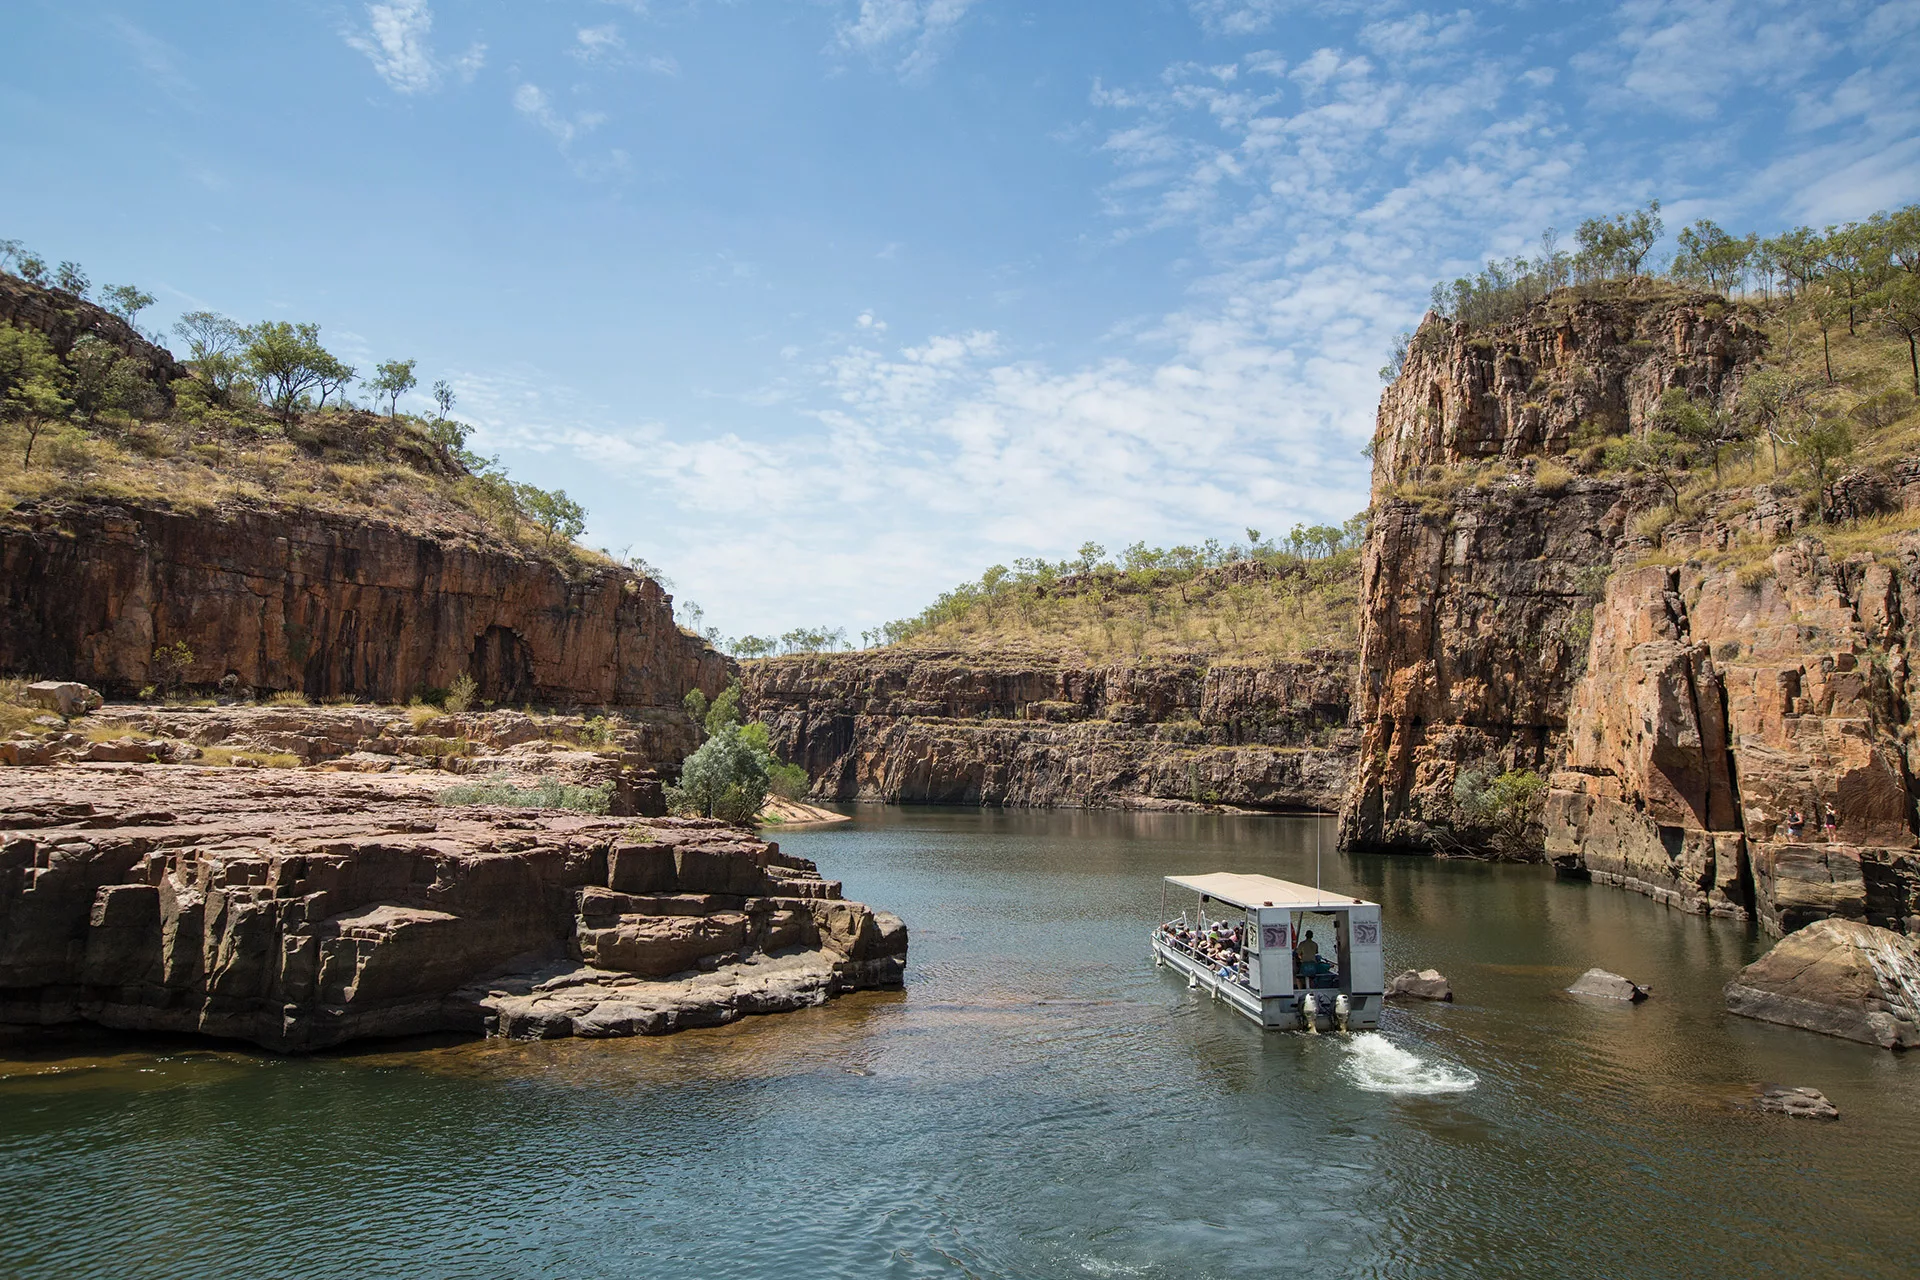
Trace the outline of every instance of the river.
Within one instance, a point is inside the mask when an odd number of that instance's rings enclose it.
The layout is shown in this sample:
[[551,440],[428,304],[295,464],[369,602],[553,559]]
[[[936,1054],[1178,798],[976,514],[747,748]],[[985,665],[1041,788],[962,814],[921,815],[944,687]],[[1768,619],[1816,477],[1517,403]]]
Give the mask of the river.
[[[784,837],[857,898],[901,913],[913,931],[906,991],[853,995],[822,1009],[646,1041],[405,1044],[294,1060],[179,1041],[113,1040],[0,1056],[0,1275],[24,1277],[706,1277],[1254,1277],[1308,1271],[1318,1276],[1911,1277],[1920,1194],[1920,1060],[1724,1015],[1719,988],[1767,942],[1744,926],[1686,916],[1622,891],[1556,881],[1544,869],[1335,854],[1329,819],[860,808],[856,824]],[[1457,1004],[1391,1006],[1377,1036],[1267,1034],[1152,965],[1145,943],[1167,873],[1230,869],[1312,881],[1316,839],[1325,842],[1324,882],[1382,902],[1389,969],[1436,966],[1453,980]],[[1843,1112],[1836,1124],[1763,1115],[1735,1106],[1760,1081],[1819,1087]],[[1653,986],[1646,1004],[1608,1008],[1561,994],[1578,972],[1597,963]]]

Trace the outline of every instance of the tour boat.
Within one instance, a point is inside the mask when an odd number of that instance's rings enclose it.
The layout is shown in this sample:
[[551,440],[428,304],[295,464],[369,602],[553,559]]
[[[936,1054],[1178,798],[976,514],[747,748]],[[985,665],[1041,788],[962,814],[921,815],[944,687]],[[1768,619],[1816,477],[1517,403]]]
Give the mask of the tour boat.
[[1194,908],[1169,919],[1164,887],[1162,921],[1152,932],[1151,945],[1156,964],[1187,974],[1189,986],[1207,990],[1265,1028],[1319,1030],[1324,1022],[1340,1029],[1377,1027],[1384,998],[1384,967],[1379,904],[1267,876],[1219,872],[1199,875],[1165,877],[1165,885],[1198,895]]

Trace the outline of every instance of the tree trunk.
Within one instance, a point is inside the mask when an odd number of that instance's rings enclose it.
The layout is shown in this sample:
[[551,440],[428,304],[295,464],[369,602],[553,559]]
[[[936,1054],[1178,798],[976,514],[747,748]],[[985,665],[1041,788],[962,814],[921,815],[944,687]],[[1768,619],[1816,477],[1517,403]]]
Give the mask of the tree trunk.
[[1908,336],[1914,388],[1914,394],[1920,397],[1920,348],[1916,348],[1916,338],[1920,336],[1910,329]]
[[1827,384],[1830,386],[1834,385],[1834,378],[1831,366],[1829,336],[1827,328],[1823,326],[1822,330],[1823,350],[1823,359]]

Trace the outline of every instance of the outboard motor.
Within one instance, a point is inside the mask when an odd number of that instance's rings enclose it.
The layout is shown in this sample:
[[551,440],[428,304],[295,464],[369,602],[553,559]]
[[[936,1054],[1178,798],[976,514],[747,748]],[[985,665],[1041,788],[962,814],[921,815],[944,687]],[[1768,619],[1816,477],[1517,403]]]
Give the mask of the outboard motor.
[[1304,1030],[1311,1034],[1319,1034],[1317,1023],[1318,1007],[1315,997],[1311,993],[1304,995],[1301,1009],[1301,1013]]
[[1349,1019],[1351,1006],[1349,997],[1347,993],[1342,992],[1335,997],[1333,1012],[1335,1027],[1340,1033],[1347,1033],[1349,1029]]

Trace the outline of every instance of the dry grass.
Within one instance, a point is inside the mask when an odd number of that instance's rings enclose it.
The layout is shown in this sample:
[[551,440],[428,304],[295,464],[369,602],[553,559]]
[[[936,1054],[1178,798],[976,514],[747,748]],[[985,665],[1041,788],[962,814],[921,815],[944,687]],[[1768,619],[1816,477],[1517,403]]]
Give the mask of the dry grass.
[[311,705],[310,699],[302,693],[295,691],[283,691],[272,694],[265,700],[263,705],[278,707],[305,707]]
[[302,762],[299,757],[288,753],[270,753],[215,746],[202,748],[201,756],[190,763],[204,767],[250,767],[236,762],[243,760],[252,762],[253,766],[277,769],[301,768]]
[[35,723],[38,719],[51,713],[27,701],[24,691],[26,686],[37,681],[38,676],[0,677],[0,734],[9,734],[20,731],[38,731],[46,728]]
[[1358,553],[1349,551],[1300,571],[1266,573],[1251,564],[1213,571],[1183,583],[1125,591],[1117,583],[1095,584],[1074,592],[1023,593],[992,608],[980,603],[960,618],[933,626],[905,643],[905,647],[1001,649],[1017,645],[1107,662],[1176,654],[1223,660],[1274,660],[1292,658],[1312,649],[1353,649],[1358,643]]
[[27,503],[102,499],[196,515],[235,507],[295,510],[390,523],[410,532],[487,548],[505,548],[554,561],[571,574],[608,565],[607,557],[564,542],[549,545],[538,528],[497,505],[476,481],[407,465],[426,456],[418,429],[404,421],[392,425],[368,415],[330,410],[295,423],[290,435],[275,421],[255,415],[213,412],[193,419],[184,412],[167,421],[135,421],[102,414],[93,425],[61,424],[42,433],[30,467],[23,464],[27,436],[20,422],[0,421],[0,516]]

